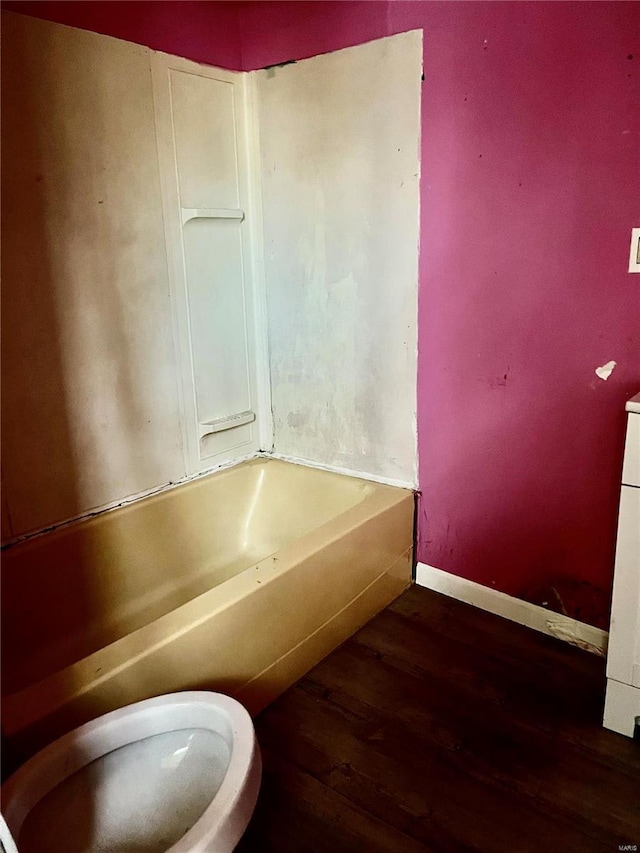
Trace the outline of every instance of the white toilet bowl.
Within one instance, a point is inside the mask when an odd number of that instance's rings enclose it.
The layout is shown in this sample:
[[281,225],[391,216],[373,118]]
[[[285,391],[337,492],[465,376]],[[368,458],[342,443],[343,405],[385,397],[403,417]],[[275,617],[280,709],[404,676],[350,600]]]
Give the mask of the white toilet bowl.
[[64,851],[70,853],[226,853],[233,850],[243,833],[256,804],[261,775],[261,760],[250,715],[237,701],[221,694],[206,692],[181,692],[146,700],[106,714],[65,735],[41,751],[16,772],[2,787],[2,812],[20,853]]

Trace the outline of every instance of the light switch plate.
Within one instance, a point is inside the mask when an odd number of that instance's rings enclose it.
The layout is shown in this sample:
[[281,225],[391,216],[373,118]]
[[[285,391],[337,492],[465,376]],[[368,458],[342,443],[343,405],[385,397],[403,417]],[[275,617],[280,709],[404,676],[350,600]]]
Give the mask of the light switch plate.
[[640,273],[640,228],[632,228],[629,263],[629,267],[628,269],[629,273]]

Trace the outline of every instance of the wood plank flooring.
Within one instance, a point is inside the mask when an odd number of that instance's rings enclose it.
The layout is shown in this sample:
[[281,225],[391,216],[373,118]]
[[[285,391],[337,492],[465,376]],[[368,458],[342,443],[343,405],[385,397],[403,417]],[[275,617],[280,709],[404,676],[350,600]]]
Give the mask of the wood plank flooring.
[[238,852],[289,853],[425,853],[485,853],[613,853],[626,845],[640,845],[640,743],[601,729],[605,677],[603,659],[428,590],[414,586],[259,715],[255,724],[264,762],[262,789],[256,811]]

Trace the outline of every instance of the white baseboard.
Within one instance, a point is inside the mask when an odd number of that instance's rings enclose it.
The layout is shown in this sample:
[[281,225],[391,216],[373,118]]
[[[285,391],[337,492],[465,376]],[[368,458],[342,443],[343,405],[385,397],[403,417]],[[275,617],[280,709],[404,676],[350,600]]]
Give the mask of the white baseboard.
[[416,572],[416,585],[428,588],[562,640],[601,656],[606,656],[608,632],[586,624],[567,616],[550,611],[540,606],[515,598],[496,590],[444,571],[423,563],[417,563]]

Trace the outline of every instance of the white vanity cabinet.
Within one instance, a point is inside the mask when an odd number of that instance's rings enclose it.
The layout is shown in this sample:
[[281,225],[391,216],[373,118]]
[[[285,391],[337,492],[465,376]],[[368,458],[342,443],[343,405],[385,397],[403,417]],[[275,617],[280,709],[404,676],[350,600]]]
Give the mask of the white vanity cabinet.
[[627,736],[633,736],[637,718],[640,718],[640,393],[627,403],[627,425],[617,541],[607,667],[607,684],[603,726]]

